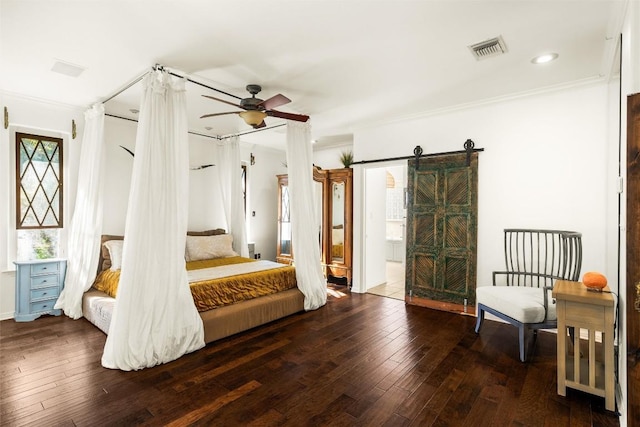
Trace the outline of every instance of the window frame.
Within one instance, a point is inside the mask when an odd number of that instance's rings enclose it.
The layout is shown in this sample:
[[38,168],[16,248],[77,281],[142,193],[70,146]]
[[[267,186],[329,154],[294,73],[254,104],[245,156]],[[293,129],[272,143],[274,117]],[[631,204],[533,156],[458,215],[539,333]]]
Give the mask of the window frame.
[[68,192],[77,186],[76,181],[70,170],[73,166],[74,151],[71,143],[72,137],[71,133],[49,127],[38,127],[21,124],[9,124],[7,132],[7,143],[5,147],[7,156],[1,171],[7,179],[7,201],[2,218],[6,226],[6,246],[2,245],[5,250],[0,249],[0,272],[11,272],[16,270],[13,261],[17,260],[18,248],[18,231],[15,227],[16,223],[16,208],[12,205],[16,202],[15,163],[16,134],[20,133],[41,135],[50,138],[61,138],[63,142],[63,148],[66,160],[64,165],[62,174],[65,183],[63,207],[65,212],[63,226],[57,229],[59,234],[58,245],[58,258],[65,258],[67,254],[67,247],[69,222],[70,203],[74,203],[75,195]]
[[[16,130],[14,134],[15,178],[15,224],[16,230],[60,229],[64,228],[64,173],[65,169],[64,164],[64,139],[60,137],[56,137],[32,133],[22,132]],[[29,206],[23,214],[21,206],[21,201],[23,173],[21,175],[21,164],[20,164],[22,140],[26,138],[38,140],[38,145],[45,141],[51,141],[57,144],[58,157],[57,192],[57,206],[53,206],[53,200],[49,200],[48,196],[45,191],[45,196],[49,205],[42,219],[38,218],[30,200]],[[21,223],[26,216],[29,209],[33,210],[35,216],[39,224],[36,226],[26,226]],[[56,225],[44,225],[43,223],[48,216],[49,210],[53,210],[53,214],[56,219]],[[42,187],[42,179],[38,178],[38,187]],[[49,164],[46,169],[50,169],[51,160],[47,157]]]

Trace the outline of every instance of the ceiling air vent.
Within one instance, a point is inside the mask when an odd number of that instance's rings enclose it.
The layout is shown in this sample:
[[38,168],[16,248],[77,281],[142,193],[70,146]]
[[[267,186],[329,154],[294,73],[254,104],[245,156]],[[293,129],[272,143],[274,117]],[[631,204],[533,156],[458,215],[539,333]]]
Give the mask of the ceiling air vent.
[[500,36],[490,39],[468,46],[474,57],[478,60],[487,58],[503,54],[507,52],[507,49],[502,36]]

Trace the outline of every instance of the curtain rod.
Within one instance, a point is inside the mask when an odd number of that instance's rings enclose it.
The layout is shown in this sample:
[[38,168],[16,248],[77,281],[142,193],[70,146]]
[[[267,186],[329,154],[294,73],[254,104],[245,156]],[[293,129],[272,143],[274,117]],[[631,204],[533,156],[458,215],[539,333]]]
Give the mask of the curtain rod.
[[[229,93],[210,86],[194,80],[186,76],[181,75],[166,69],[161,64],[157,64],[150,70],[156,70],[167,71],[170,75],[184,79],[191,83],[201,86],[236,99],[240,100],[243,98]],[[108,97],[101,101],[103,104],[111,100],[119,95],[143,79],[148,73],[148,70],[140,75]]]
[[[111,114],[105,112],[105,116],[107,116],[120,119],[134,122],[138,123],[138,120],[125,117]],[[213,135],[208,135],[195,132],[191,131],[188,131],[189,134],[211,138],[220,140],[221,139],[219,136]]]
[[[226,95],[237,99],[241,100],[242,98],[191,79],[189,77],[180,75],[170,71],[160,64],[155,64],[152,70],[156,70],[165,71],[169,74],[176,77],[185,79],[189,82]],[[286,123],[282,124],[258,129],[254,130],[221,136],[215,135],[217,136],[202,134],[190,131],[187,133],[191,134],[221,140],[236,136],[240,136],[272,129],[286,125]],[[103,104],[111,100],[131,87],[143,79],[148,73],[148,71],[133,80],[113,94],[102,101]],[[105,113],[106,116],[137,122],[137,120]]]
[[[405,156],[399,157],[378,159],[357,161],[351,164],[365,164],[385,162],[389,161],[402,160],[414,159],[416,158],[415,154],[410,156]],[[420,158],[425,157],[434,157],[443,155],[458,154],[466,154],[468,150],[459,150],[457,151],[453,151],[423,154],[419,156]],[[484,148],[475,148],[470,151],[475,152],[480,152],[484,151]]]
[[197,81],[193,80],[188,77],[180,75],[170,71],[168,71],[169,74],[176,77],[182,78],[188,81],[189,82],[206,88],[223,94],[228,96],[231,97],[241,100],[242,98],[240,97],[226,92],[212,87]]
[[129,83],[114,93],[103,100],[100,102],[103,104],[111,100],[125,91],[143,79],[144,77],[148,72],[149,71],[147,71],[133,80]]
[[[286,125],[286,123],[276,125],[259,129],[233,134],[223,135],[224,136],[213,135],[209,135],[196,132],[192,131],[188,131],[189,134],[210,138],[220,140],[227,139],[236,136],[241,136],[252,133],[259,132],[276,128],[281,127]],[[138,123],[138,120],[116,115],[108,113],[105,113],[105,116],[107,116],[120,119],[134,122]]]

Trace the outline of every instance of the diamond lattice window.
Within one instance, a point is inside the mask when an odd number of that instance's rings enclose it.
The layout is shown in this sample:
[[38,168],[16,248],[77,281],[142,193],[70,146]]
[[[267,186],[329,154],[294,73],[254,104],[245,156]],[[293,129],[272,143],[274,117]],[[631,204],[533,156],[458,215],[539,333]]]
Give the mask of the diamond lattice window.
[[63,226],[62,189],[63,180],[62,176],[63,166],[62,139],[28,134],[16,133],[16,225],[17,229],[61,228]]

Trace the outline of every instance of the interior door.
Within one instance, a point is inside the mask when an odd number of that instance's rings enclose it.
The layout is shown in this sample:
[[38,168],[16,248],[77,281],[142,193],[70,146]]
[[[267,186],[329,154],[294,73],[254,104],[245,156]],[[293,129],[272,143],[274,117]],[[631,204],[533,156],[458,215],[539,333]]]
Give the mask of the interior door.
[[408,184],[406,268],[406,301],[410,304],[423,305],[446,310],[473,312],[475,304],[477,226],[477,174],[478,162],[477,153],[472,153],[468,167],[466,154],[456,154],[421,158],[418,163],[412,158],[408,166]]
[[630,426],[640,426],[640,265],[638,261],[640,257],[640,93],[628,97],[627,102],[627,200],[627,232],[626,241],[627,249],[626,262],[627,270],[626,277],[627,281],[626,292],[627,357],[627,403],[628,407],[627,418]]

